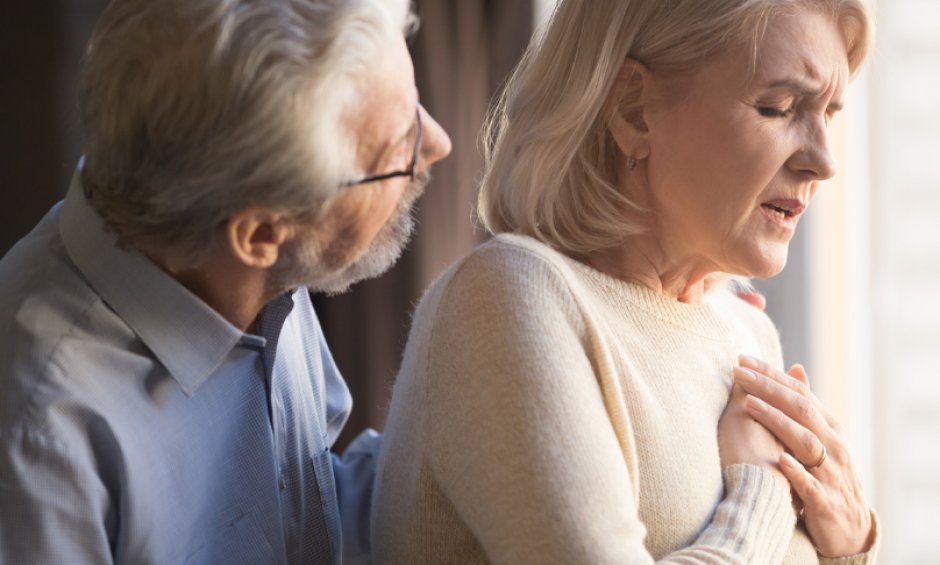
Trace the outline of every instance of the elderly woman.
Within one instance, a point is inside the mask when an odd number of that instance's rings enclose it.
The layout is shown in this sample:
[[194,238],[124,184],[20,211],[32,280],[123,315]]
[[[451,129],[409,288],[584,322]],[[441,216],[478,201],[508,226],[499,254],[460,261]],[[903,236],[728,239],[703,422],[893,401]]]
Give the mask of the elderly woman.
[[784,374],[778,335],[763,312],[734,297],[727,287],[730,276],[768,277],[782,270],[798,220],[813,198],[818,182],[833,176],[835,167],[827,145],[827,124],[842,105],[844,89],[866,54],[869,22],[858,0],[562,0],[544,37],[531,46],[495,111],[479,208],[481,222],[497,236],[460,261],[436,282],[419,304],[391,407],[374,504],[374,550],[379,563],[438,563],[872,563],[877,539],[872,514],[857,481],[838,426],[806,386],[806,375],[798,365]]

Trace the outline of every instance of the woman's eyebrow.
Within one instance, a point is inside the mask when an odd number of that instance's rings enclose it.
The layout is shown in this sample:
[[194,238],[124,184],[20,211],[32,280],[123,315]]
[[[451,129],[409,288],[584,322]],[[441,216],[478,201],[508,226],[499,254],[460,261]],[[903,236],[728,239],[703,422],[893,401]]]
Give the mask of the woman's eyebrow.
[[[803,79],[792,77],[771,81],[764,88],[770,90],[777,90],[777,89],[790,91],[805,96],[818,96],[822,94],[824,89],[817,84]],[[828,109],[834,112],[842,111],[844,105],[841,100],[833,100],[828,105]]]
[[775,80],[765,85],[766,89],[784,89],[800,93],[806,95],[819,95],[822,91],[818,84],[815,84],[803,79],[792,77]]

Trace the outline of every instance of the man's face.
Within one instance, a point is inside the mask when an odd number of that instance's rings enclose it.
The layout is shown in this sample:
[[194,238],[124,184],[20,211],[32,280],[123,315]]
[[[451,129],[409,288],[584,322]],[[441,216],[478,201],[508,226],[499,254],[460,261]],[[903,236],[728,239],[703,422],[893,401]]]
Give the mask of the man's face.
[[414,155],[417,132],[416,108],[421,114],[421,142],[415,167],[415,181],[403,176],[346,187],[328,204],[316,226],[299,230],[295,240],[285,246],[279,287],[307,286],[313,290],[334,293],[342,292],[355,282],[380,275],[394,264],[411,235],[414,224],[412,210],[427,181],[427,167],[450,153],[450,140],[442,128],[418,103],[412,63],[403,38],[386,49],[375,66],[377,72],[367,78],[363,86],[361,105],[347,119],[354,136],[358,141],[356,162],[365,177],[407,169]]

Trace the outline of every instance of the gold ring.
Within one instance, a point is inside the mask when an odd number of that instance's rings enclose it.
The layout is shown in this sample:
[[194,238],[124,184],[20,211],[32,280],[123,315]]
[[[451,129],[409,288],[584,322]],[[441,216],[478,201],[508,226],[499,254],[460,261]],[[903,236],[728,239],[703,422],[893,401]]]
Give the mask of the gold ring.
[[821,467],[826,460],[828,456],[827,449],[825,445],[823,445],[823,451],[821,456],[815,464],[808,466],[813,469],[817,469]]

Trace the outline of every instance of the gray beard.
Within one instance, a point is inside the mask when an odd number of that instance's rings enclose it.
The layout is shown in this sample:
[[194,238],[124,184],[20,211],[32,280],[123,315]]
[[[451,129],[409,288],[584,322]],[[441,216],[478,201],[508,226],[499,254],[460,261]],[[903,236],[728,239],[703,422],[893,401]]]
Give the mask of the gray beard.
[[281,291],[306,286],[311,292],[322,292],[333,295],[345,292],[355,283],[377,277],[391,268],[399,259],[415,228],[414,204],[423,192],[430,178],[428,172],[424,171],[415,178],[397,205],[395,211],[362,254],[350,263],[341,266],[335,258],[345,256],[342,249],[326,254],[315,238],[311,237],[284,251],[281,261],[272,277],[276,290]]

